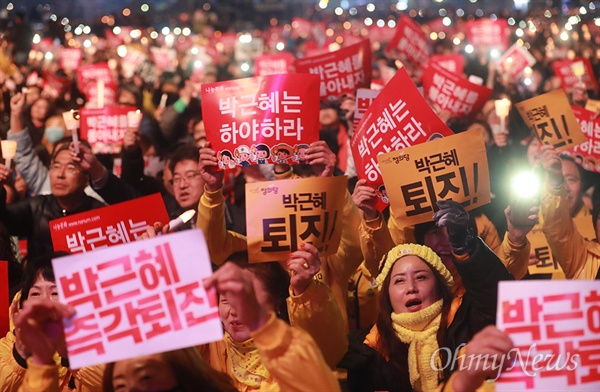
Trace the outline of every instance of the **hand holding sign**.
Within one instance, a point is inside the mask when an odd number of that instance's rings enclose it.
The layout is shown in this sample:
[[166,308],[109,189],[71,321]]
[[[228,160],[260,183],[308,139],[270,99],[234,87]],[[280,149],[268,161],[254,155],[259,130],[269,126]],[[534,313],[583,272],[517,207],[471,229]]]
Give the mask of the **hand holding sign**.
[[315,173],[318,177],[326,177],[333,176],[336,164],[337,157],[330,149],[325,141],[321,141],[312,142],[306,152],[306,161],[313,166]]
[[219,170],[218,161],[216,154],[216,151],[213,150],[210,142],[206,142],[206,146],[200,149],[199,169],[201,177],[205,182],[206,189],[210,192],[216,192],[223,187],[224,171]]
[[457,253],[465,253],[473,238],[472,231],[469,227],[469,216],[460,203],[452,200],[437,200],[437,205],[440,209],[433,216],[437,226],[447,228],[450,244],[453,250]]
[[206,290],[215,289],[219,292],[221,304],[228,308],[236,314],[233,318],[241,324],[248,327],[250,331],[254,331],[258,329],[267,322],[270,314],[268,304],[261,304],[257,299],[253,281],[252,273],[239,267],[230,261],[222,266],[210,277],[204,281],[204,286]]
[[97,158],[95,154],[83,143],[79,143],[79,151],[77,151],[75,146],[75,142],[71,142],[69,147],[72,157],[73,161],[79,163],[82,169],[90,174],[91,181],[97,181],[101,179],[104,175],[106,170],[107,170]]
[[290,254],[290,258],[287,262],[287,266],[291,273],[290,286],[292,289],[295,296],[301,295],[309,286],[313,279],[314,275],[320,271],[321,267],[321,262],[318,250],[311,243],[302,243],[300,246],[301,249]]
[[57,351],[60,353],[66,352],[65,339],[62,319],[72,317],[75,313],[73,307],[44,298],[30,298],[25,303],[22,310],[17,313],[14,319],[15,326],[19,331],[19,335],[24,344],[31,349],[33,362],[39,365],[54,365],[54,355]]
[[562,172],[562,165],[559,154],[552,145],[543,145],[541,152],[541,163],[546,173],[546,178],[550,187],[554,188],[558,188],[563,184],[564,180]]
[[366,220],[371,220],[376,219],[379,215],[379,213],[375,206],[377,202],[377,194],[375,189],[365,184],[368,182],[364,179],[362,179],[357,182],[352,196],[354,204],[361,210],[363,211],[365,221]]

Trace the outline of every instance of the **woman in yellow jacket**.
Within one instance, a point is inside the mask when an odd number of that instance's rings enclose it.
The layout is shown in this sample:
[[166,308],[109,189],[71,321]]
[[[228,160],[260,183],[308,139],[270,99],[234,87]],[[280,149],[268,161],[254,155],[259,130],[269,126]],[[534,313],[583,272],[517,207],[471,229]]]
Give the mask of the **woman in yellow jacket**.
[[[55,253],[35,258],[29,261],[25,267],[22,284],[22,291],[16,295],[11,307],[11,321],[21,313],[21,309],[30,299],[41,298],[57,301],[58,295],[51,263],[52,258],[66,255],[66,253]],[[24,343],[20,335],[20,329],[11,325],[11,329],[4,338],[0,339],[0,392],[12,392],[17,391],[25,376],[31,351],[35,348]],[[92,392],[101,391],[103,366],[97,366],[87,367],[77,370],[70,369],[65,355],[60,356],[58,352],[52,351],[52,358],[57,367],[57,376],[59,381],[60,391],[73,391]]]

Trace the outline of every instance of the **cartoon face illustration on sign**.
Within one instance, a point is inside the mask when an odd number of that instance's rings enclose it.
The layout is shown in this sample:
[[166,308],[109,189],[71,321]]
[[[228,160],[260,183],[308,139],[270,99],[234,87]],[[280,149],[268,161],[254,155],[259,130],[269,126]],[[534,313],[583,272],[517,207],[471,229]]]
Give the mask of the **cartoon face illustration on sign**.
[[292,154],[293,148],[286,144],[279,144],[271,149],[272,161],[277,164],[289,164],[288,160],[292,158]]
[[264,164],[268,163],[267,161],[270,156],[270,147],[264,144],[259,144],[257,145],[252,145],[251,148],[251,160],[259,164]]
[[251,155],[250,148],[244,145],[240,145],[242,146],[238,146],[235,150],[235,156],[238,164],[243,167],[251,165],[250,161]]

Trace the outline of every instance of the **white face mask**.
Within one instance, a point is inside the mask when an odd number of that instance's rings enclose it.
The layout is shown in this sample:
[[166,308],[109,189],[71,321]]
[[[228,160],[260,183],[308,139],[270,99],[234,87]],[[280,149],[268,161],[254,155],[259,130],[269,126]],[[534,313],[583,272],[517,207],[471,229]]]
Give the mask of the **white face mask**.
[[144,174],[151,177],[156,177],[159,172],[164,169],[165,163],[160,157],[154,156],[149,157],[144,157]]

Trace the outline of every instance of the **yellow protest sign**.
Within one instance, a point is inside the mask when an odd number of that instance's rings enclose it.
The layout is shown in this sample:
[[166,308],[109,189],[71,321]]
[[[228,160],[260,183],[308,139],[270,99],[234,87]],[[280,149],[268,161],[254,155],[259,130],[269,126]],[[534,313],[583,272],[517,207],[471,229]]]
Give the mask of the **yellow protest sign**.
[[347,177],[309,178],[250,183],[246,184],[246,216],[248,251],[250,262],[287,261],[290,253],[297,250],[301,243],[310,243],[317,247],[322,255],[332,254],[336,252],[340,241],[342,229],[341,223],[345,203],[344,199],[347,191]]
[[540,141],[544,144],[553,144],[557,151],[561,151],[573,146],[578,145],[587,141],[571,108],[567,97],[563,90],[560,89],[514,104],[527,125],[537,136]]
[[600,110],[600,100],[598,100],[588,99],[586,103],[585,109],[594,112]]
[[385,186],[385,190],[399,227],[404,227],[415,224],[431,221],[433,213],[438,210],[435,200],[454,200],[461,203],[468,210],[490,203],[490,187],[488,165],[482,129],[474,129],[459,134],[446,137],[377,156]]
[[537,227],[533,229],[527,234],[527,238],[529,241],[531,246],[530,251],[537,259],[538,263],[534,265],[530,265],[528,269],[530,275],[543,274],[553,274],[561,272],[563,271],[554,258],[544,234],[540,228],[536,226]]

